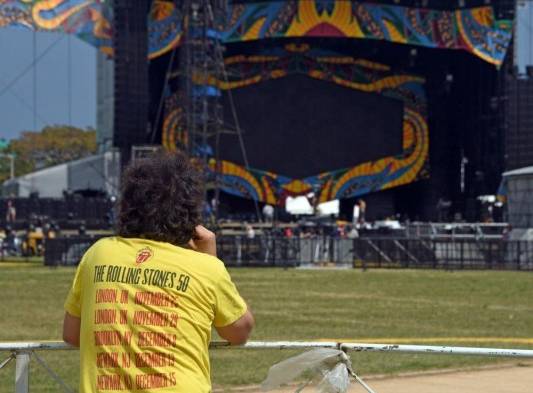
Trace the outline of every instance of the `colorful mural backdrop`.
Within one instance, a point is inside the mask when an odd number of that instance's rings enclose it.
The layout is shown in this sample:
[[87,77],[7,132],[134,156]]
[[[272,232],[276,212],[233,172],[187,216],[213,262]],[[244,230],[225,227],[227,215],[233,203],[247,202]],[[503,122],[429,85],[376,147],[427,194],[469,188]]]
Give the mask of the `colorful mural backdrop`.
[[104,52],[110,54],[112,53],[112,28],[111,24],[112,18],[112,10],[104,1],[68,0],[0,0],[0,27],[10,26],[27,28],[33,30],[62,32],[76,35],[83,40],[99,48]]
[[[512,20],[496,20],[492,6],[449,11],[433,10],[340,0],[289,0],[257,2],[231,5],[228,10],[229,24],[221,35],[226,43],[261,39],[291,37],[341,37],[380,40],[436,48],[465,50],[497,66],[501,65],[512,37]],[[60,31],[71,33],[96,46],[106,53],[112,54],[112,10],[108,2],[101,0],[0,0],[0,27],[11,25],[34,29]],[[179,44],[181,37],[181,15],[173,3],[155,0],[148,17],[149,35],[149,58],[157,57]]]
[[472,53],[493,64],[501,65],[512,35],[512,22],[507,20],[496,20],[491,6],[451,11],[433,10],[378,4],[346,1],[296,0],[293,1],[267,1],[260,3],[234,4],[230,11],[230,25],[223,35],[225,42],[244,41],[267,38],[316,36],[327,37],[341,37],[383,40],[398,43],[450,49],[462,49]]
[[[352,167],[322,173],[303,179],[291,179],[280,174],[244,167],[232,162],[211,160],[210,167],[213,175],[215,170],[222,174],[220,181],[224,191],[239,196],[273,204],[280,203],[288,196],[316,192],[320,202],[341,198],[353,197],[410,183],[428,175],[429,137],[426,115],[426,102],[423,79],[417,76],[392,73],[387,66],[362,59],[315,51],[305,45],[286,45],[282,55],[280,49],[263,55],[229,57],[225,61],[230,79],[226,81],[211,79],[207,81],[195,80],[199,84],[207,84],[225,90],[234,89],[297,73],[350,88],[383,95],[403,101],[404,107],[403,132],[403,152],[398,155],[356,165]],[[169,110],[163,126],[163,145],[169,150],[175,150],[186,141],[186,133],[181,127],[182,122],[180,108],[172,104],[176,98],[170,95],[167,101]]]
[[[112,40],[112,30],[113,10],[109,1],[101,0],[0,0],[0,27],[10,26],[27,28],[32,30],[61,32],[75,35],[109,55],[113,55]],[[155,0],[148,16],[149,58],[154,58],[164,53],[178,45],[181,37],[181,16],[173,3]]]

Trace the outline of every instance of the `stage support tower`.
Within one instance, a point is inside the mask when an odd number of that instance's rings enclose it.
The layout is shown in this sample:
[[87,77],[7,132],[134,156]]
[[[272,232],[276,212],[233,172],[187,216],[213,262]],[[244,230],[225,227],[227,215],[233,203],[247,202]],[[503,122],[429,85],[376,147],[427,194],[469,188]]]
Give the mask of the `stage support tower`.
[[221,56],[223,49],[220,33],[225,24],[226,12],[226,0],[183,0],[183,18],[184,34],[180,56],[180,73],[183,87],[181,96],[182,104],[185,114],[185,126],[188,133],[187,150],[192,157],[198,157],[206,166],[210,156],[216,155],[217,146],[215,142],[214,151],[209,141],[216,140],[223,127],[223,115],[221,101],[221,90],[211,81],[222,80],[224,69],[223,56]]

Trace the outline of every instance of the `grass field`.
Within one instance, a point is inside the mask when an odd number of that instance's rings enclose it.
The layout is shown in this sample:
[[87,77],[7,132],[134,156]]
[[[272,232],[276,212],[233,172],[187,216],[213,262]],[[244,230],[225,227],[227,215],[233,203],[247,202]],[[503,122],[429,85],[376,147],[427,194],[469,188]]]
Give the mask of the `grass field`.
[[[373,270],[364,272],[352,270],[321,270],[239,269],[230,272],[255,314],[258,323],[252,339],[261,340],[374,339],[379,342],[392,338],[404,341],[444,344],[532,348],[533,322],[533,274],[518,272],[451,272],[419,270]],[[50,269],[34,264],[0,264],[0,341],[25,340],[59,340],[63,313],[62,305],[74,272],[71,268]],[[293,354],[287,351],[216,350],[212,352],[213,382],[220,387],[261,382],[272,364]],[[406,372],[436,368],[455,368],[480,365],[503,360],[474,357],[384,354],[352,354],[355,367],[362,375]],[[77,387],[78,370],[76,350],[41,354],[55,371],[72,386]],[[32,360],[31,393],[62,391],[36,362]],[[13,392],[14,364],[0,370],[0,393]],[[0,362],[8,355],[0,352]],[[507,342],[497,338],[508,338]]]

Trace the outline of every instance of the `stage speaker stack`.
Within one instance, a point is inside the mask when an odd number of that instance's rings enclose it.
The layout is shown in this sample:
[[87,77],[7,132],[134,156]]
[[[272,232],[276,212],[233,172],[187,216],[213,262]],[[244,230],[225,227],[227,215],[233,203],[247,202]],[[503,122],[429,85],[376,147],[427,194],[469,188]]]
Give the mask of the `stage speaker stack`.
[[533,77],[517,78],[509,75],[507,83],[507,96],[506,119],[507,125],[505,143],[506,170],[510,170],[533,165]]
[[147,143],[149,93],[148,84],[148,34],[147,17],[151,4],[151,0],[114,0],[114,17],[115,93],[113,146],[119,149],[121,154],[121,162],[123,166],[128,163],[131,157],[131,147],[137,145],[142,145]]

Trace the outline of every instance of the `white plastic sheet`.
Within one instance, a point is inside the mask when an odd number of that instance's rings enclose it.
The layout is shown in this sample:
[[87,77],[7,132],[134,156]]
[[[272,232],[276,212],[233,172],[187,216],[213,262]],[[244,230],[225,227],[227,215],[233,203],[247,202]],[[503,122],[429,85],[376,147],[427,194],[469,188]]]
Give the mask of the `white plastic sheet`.
[[317,393],[346,393],[350,383],[349,368],[351,371],[351,364],[349,359],[343,351],[334,349],[320,348],[300,354],[278,363],[271,367],[266,379],[262,384],[262,391],[268,391],[278,388],[301,377],[307,377],[308,381],[297,389],[296,392],[300,391],[312,381],[319,380],[316,390]]
[[326,373],[324,377],[317,387],[317,391],[321,393],[346,393],[349,387],[350,380],[346,364],[342,363],[338,363],[333,369]]

